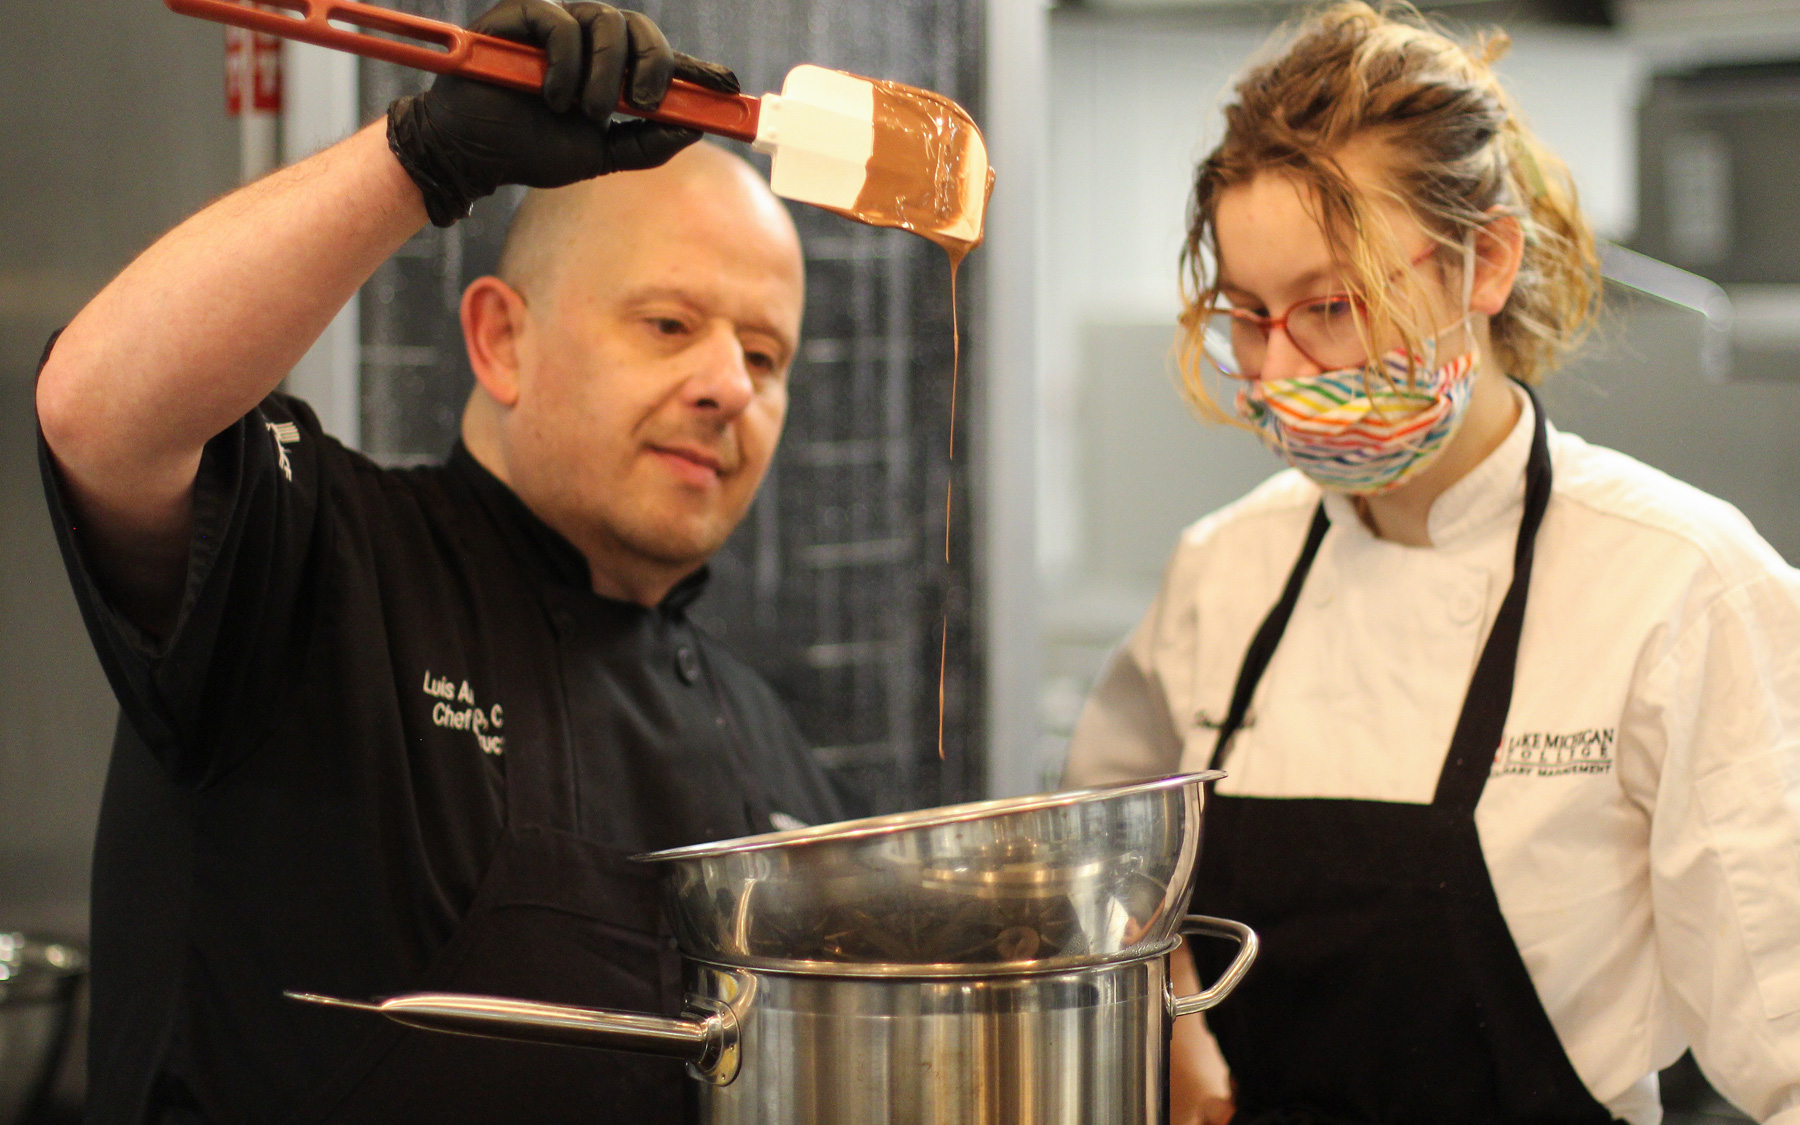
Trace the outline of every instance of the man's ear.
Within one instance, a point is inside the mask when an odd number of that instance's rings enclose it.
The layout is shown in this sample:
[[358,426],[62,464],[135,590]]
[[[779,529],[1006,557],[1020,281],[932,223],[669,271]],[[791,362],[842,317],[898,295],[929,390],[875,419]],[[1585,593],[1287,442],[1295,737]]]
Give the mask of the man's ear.
[[523,296],[501,279],[492,275],[476,278],[464,292],[460,306],[460,319],[468,355],[477,381],[489,396],[502,407],[510,408],[518,401],[520,389],[522,339],[529,329],[530,313]]
[[1513,215],[1497,211],[1487,223],[1474,234],[1475,277],[1471,292],[1471,311],[1488,316],[1497,315],[1505,305],[1513,289],[1521,265],[1523,250],[1523,231],[1519,220]]

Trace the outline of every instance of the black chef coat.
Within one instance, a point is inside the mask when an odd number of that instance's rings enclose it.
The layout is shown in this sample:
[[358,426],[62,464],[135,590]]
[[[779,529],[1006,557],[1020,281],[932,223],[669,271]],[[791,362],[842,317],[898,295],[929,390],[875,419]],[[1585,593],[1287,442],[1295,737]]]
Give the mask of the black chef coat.
[[411,988],[468,909],[502,828],[508,739],[567,739],[574,820],[583,835],[631,853],[770,830],[773,811],[816,823],[842,815],[796,727],[767,684],[686,619],[705,573],[681,583],[654,609],[594,595],[584,558],[459,446],[445,466],[387,471],[326,436],[304,402],[275,394],[208,445],[196,486],[194,537],[183,604],[172,636],[156,644],[117,612],[92,580],[46,450],[39,449],[56,530],[87,626],[123,710],[95,845],[92,928],[94,962],[90,1120],[273,1121],[326,1079],[358,1045],[337,1023],[299,1017],[284,988],[370,998]]

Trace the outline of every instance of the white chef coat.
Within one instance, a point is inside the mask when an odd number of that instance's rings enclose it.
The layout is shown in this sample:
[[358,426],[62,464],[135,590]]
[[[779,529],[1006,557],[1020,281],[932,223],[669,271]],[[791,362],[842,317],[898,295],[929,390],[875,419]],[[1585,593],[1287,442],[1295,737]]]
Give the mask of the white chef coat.
[[[1639,1125],[1661,1120],[1655,1074],[1690,1045],[1712,1083],[1759,1120],[1800,1125],[1800,573],[1788,566],[1735,509],[1626,456],[1550,430],[1554,489],[1540,530],[1506,735],[1475,815],[1501,910],[1564,1049],[1588,1089],[1619,1118]],[[1437,499],[1429,515],[1430,548],[1407,547],[1374,537],[1340,495],[1325,498],[1331,526],[1229,759],[1222,794],[1429,803],[1482,645],[1509,584],[1534,418],[1523,393],[1521,419],[1496,452]],[[1287,580],[1321,492],[1291,469],[1184,532],[1155,603],[1106,668],[1074,732],[1065,783],[1085,785],[1207,767],[1247,645]]]

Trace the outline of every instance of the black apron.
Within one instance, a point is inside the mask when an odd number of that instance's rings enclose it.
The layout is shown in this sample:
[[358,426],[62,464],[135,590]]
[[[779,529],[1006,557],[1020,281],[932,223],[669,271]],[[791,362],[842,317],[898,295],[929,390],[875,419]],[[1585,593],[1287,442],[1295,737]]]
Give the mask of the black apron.
[[[558,729],[540,729],[523,710],[508,719],[505,767],[506,824],[471,908],[413,990],[471,993],[664,1015],[679,1015],[683,1001],[681,961],[662,908],[658,866],[634,862],[622,851],[578,834],[571,741]],[[677,1123],[690,1116],[696,1100],[682,1062],[651,1056],[556,1045],[528,1044],[418,1030],[363,1013],[344,1013],[374,1025],[355,1024],[365,1043],[318,1096],[295,1117],[296,1125],[403,1125],[412,1121],[440,1125],[592,1125],[596,1122]],[[514,652],[504,674],[519,695],[559,675],[553,655],[527,648]],[[559,597],[551,591],[540,606],[521,599],[512,612],[555,615]]]
[[[1543,411],[1532,396],[1535,422],[1512,582],[1478,662],[1431,805],[1343,799],[1278,799],[1211,795],[1206,812],[1194,910],[1246,922],[1262,937],[1262,954],[1230,1000],[1207,1016],[1237,1085],[1235,1125],[1373,1125],[1605,1125],[1612,1116],[1587,1090],[1566,1056],[1500,911],[1482,853],[1474,813],[1500,743],[1510,704],[1536,535],[1551,493],[1551,469]],[[1285,589],[1248,648],[1210,765],[1223,767],[1259,681],[1282,636],[1329,524],[1321,503]],[[1222,971],[1228,958],[1218,943],[1195,943],[1203,977]]]

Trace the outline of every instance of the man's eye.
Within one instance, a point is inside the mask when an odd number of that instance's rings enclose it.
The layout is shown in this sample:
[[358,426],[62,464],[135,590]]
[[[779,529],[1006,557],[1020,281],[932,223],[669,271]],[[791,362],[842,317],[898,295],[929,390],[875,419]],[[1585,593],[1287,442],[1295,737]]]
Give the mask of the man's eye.
[[677,318],[658,317],[651,318],[649,322],[651,327],[660,334],[668,336],[674,336],[683,334],[688,330],[685,322]]

